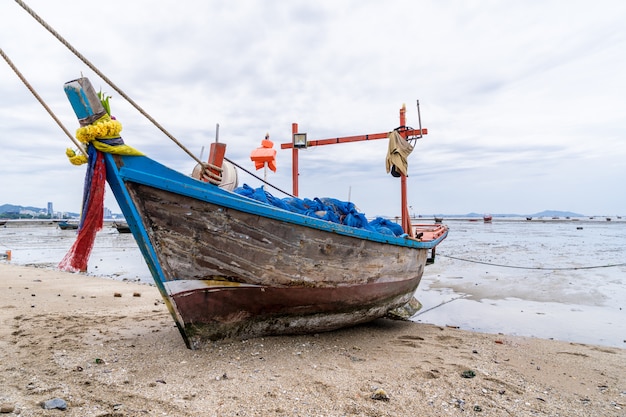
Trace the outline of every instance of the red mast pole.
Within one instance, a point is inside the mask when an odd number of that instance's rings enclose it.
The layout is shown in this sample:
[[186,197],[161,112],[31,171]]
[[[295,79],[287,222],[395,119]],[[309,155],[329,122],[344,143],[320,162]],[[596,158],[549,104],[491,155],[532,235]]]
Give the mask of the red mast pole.
[[[298,160],[298,148],[294,147],[292,149],[292,174],[293,194],[296,198],[298,195],[298,179],[299,175]],[[292,123],[292,139],[294,134],[298,133],[298,123]]]
[[[407,180],[406,176],[402,174],[401,177],[401,206],[402,222],[402,226],[404,230],[409,236],[413,237],[413,233],[412,228],[410,217],[408,210],[407,184]],[[404,103],[400,111],[400,127],[406,127],[406,107]],[[405,134],[401,135],[406,139]]]

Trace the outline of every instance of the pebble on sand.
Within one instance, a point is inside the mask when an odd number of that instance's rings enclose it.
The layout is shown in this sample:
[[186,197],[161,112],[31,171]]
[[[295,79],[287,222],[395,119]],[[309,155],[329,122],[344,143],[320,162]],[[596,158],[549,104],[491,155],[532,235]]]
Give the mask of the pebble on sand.
[[47,409],[53,409],[66,410],[67,408],[67,403],[63,399],[57,398],[56,398],[42,402],[42,408]]

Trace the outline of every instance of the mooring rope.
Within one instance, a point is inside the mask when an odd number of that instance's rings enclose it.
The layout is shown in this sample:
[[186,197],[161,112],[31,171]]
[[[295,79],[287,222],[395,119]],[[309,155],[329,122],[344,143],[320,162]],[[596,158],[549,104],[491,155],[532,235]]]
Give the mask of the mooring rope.
[[437,257],[444,257],[460,261],[485,265],[506,268],[532,270],[560,271],[579,270],[585,270],[616,267],[626,266],[626,263],[612,264],[592,266],[574,267],[532,267],[509,265],[493,263],[475,260],[468,259],[437,253]]
[[466,295],[462,295],[442,302],[439,304],[424,310],[420,310],[412,317],[416,317],[440,307],[444,305],[460,299],[466,298],[468,297],[467,293]]
[[[558,267],[554,268],[538,267],[529,267],[506,265],[461,258],[453,256],[445,255],[438,253],[437,257],[444,257],[460,261],[480,264],[498,267],[519,269],[532,270],[564,271],[571,270],[584,270],[622,266],[626,266],[626,263],[618,264],[613,264],[597,266],[583,267],[574,267],[562,268]],[[434,306],[416,313],[413,317],[416,317],[455,301],[461,299],[468,297],[469,295],[465,294],[442,302]]]
[[[138,111],[152,123],[171,140],[207,171],[207,163],[204,163],[189,150],[168,131],[150,115],[111,80],[104,74],[82,54],[77,50],[64,38],[48,24],[27,5],[21,0],[15,0],[19,5],[47,30],[92,70],[104,81],[133,106]],[[294,198],[290,193],[286,192],[275,186],[234,162],[227,158],[224,159],[243,171],[260,181],[282,193]]]
[[1,48],[0,49],[0,54],[28,89],[40,103],[53,119],[65,133],[70,139],[78,148],[84,156],[87,156],[87,153],[82,144],[74,138],[72,134],[68,130],[56,116],[54,113],[23,75]]

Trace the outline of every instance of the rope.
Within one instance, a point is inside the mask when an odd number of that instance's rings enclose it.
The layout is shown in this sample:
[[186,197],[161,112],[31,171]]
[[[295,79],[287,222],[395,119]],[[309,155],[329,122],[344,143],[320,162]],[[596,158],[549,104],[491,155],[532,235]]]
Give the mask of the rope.
[[440,307],[451,302],[468,297],[468,295],[462,295],[457,297],[456,297],[446,301],[444,301],[437,305],[432,307],[425,310],[419,310],[419,312],[412,317],[416,317],[425,313],[431,311],[436,308]]
[[198,163],[204,165],[200,160],[183,145],[151,116],[105,75],[94,65],[57,32],[50,26],[28,6],[21,0],[14,0],[39,23],[55,37],[82,61],[99,76],[119,94],[131,104],[137,110],[175,143],[184,151]]
[[82,153],[85,157],[87,155],[86,151],[80,142],[78,142],[66,128],[40,96],[13,63],[10,59],[4,52],[0,47],[0,54],[20,79],[39,102],[50,115],[53,119]]
[[437,256],[439,256],[466,262],[486,265],[498,267],[517,269],[534,270],[562,271],[577,270],[585,270],[616,267],[626,266],[626,263],[614,264],[600,265],[596,266],[576,267],[531,267],[508,265],[492,263],[468,259],[460,258],[458,257],[440,254],[438,252]]
[[169,132],[142,108],[119,87],[105,75],[82,54],[49,25],[21,0],[15,0],[15,2],[21,6],[27,12],[49,32],[63,44],[68,49],[82,61],[105,82],[111,86],[114,90],[134,107],[140,113],[149,120],[162,132],[198,163],[204,166],[204,164],[192,153]]
[[[204,163],[190,151],[160,124],[105,75],[84,56],[39,16],[27,5],[21,0],[15,0],[19,5],[75,55],[99,76],[104,81],[126,100],[138,111],[158,128],[163,133],[185,152],[195,161],[204,167],[205,176],[212,177],[210,170],[207,169],[207,163]],[[245,169],[238,164],[227,158],[223,158],[227,161],[231,163],[238,168],[264,183],[280,192],[294,198],[294,196],[273,185],[251,172]]]
[[223,158],[226,160],[232,163],[240,169],[260,181],[280,192],[288,196],[294,198],[298,198],[293,195],[281,189],[256,175],[248,170],[233,162],[226,158]]
[[[612,264],[599,266],[581,267],[559,268],[531,267],[515,266],[499,264],[461,258],[447,255],[438,254],[436,255],[460,261],[499,267],[532,270],[549,270],[556,271],[579,270],[584,270],[622,266],[626,266],[626,263],[618,264]],[[444,301],[439,304],[425,310],[421,310],[412,317],[415,317],[421,315],[459,299],[467,298],[467,295],[462,295],[451,299]]]

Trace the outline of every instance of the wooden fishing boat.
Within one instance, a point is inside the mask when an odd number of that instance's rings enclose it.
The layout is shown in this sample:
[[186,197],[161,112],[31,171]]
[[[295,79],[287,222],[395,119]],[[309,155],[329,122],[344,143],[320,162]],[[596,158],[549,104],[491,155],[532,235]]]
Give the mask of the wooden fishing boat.
[[188,345],[193,347],[203,340],[229,337],[324,331],[368,321],[380,317],[410,301],[420,281],[429,252],[444,237],[442,232],[435,240],[423,241],[384,235],[284,211],[237,195],[170,170],[145,157],[130,157],[106,155],[107,179],[130,226],[157,283],[167,301]]
[[[399,236],[365,228],[357,228],[286,210],[233,192],[173,170],[143,155],[128,155],[102,152],[107,181],[134,236],[156,283],[188,347],[197,348],[207,341],[225,338],[327,331],[373,320],[387,315],[411,302],[428,262],[434,261],[435,247],[447,236],[448,228],[442,224],[408,225],[409,230]],[[86,103],[84,89],[89,80],[81,79],[65,84],[66,93],[83,127],[95,118],[85,118],[98,103]]]
[[105,178],[113,192],[158,288],[187,346],[195,349],[208,341],[222,338],[317,332],[358,324],[391,314],[409,312],[426,264],[434,261],[436,247],[447,235],[449,229],[443,224],[411,225],[407,201],[407,157],[416,141],[428,132],[422,126],[417,102],[419,129],[407,127],[404,105],[400,111],[400,125],[390,132],[311,141],[292,124],[293,144],[281,144],[282,149],[292,147],[293,197],[297,197],[297,150],[302,147],[380,139],[388,139],[387,172],[400,179],[402,223],[399,235],[391,224],[374,229],[353,206],[340,222],[312,213],[293,212],[223,188],[223,172],[231,170],[223,162],[243,168],[224,157],[225,147],[212,144],[208,162],[203,162],[190,152],[90,62],[29,8],[21,4],[32,16],[133,106],[194,159],[200,166],[195,178],[175,171],[124,144],[120,136],[121,124],[111,116],[107,98],[97,95],[86,77],[66,83],[65,90],[81,126],[73,137],[2,50],[0,54],[79,150],[67,149],[66,154],[73,165],[88,164],[80,222],[76,240],[58,267],[65,270],[85,271],[97,232],[103,225]]
[[78,229],[79,225],[77,222],[59,221],[57,224],[60,229],[63,230],[74,230]]
[[118,232],[123,234],[126,233],[131,233],[130,227],[129,227],[127,223],[123,222],[114,222],[112,225]]

